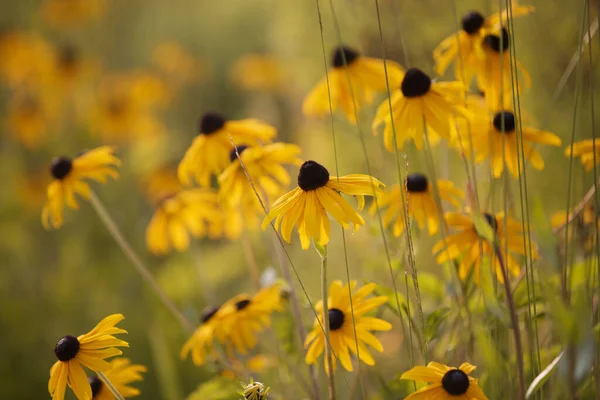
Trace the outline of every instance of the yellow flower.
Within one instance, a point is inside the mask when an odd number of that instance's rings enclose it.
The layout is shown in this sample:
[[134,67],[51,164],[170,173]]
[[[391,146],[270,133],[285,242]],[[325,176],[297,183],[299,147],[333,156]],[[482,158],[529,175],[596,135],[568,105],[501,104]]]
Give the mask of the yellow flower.
[[220,230],[219,211],[216,193],[209,189],[197,188],[167,194],[159,201],[155,212],[146,230],[146,241],[148,249],[153,253],[159,255],[168,253],[172,246],[178,251],[185,251],[189,246],[190,234],[197,238],[205,236],[218,237]]
[[[355,328],[358,341],[358,357],[368,365],[374,365],[375,361],[366,345],[379,352],[383,352],[383,347],[379,340],[370,331],[389,331],[392,327],[390,323],[378,318],[364,315],[387,302],[387,296],[378,296],[366,299],[377,288],[374,283],[368,284],[356,290],[357,281],[351,281],[350,286],[352,293],[352,304],[354,312],[354,325],[353,323],[350,302],[349,288],[340,281],[331,282],[328,303],[328,310],[333,367],[335,371],[337,359],[348,372],[353,370],[350,353],[356,354]],[[323,330],[323,302],[319,301],[315,306],[315,310],[318,316],[314,322],[312,331],[307,335],[304,346],[308,349],[305,358],[306,364],[313,364],[317,362],[317,358],[323,353],[325,344],[325,336]]]
[[178,42],[169,41],[158,44],[153,50],[152,55],[152,59],[154,63],[167,78],[174,80],[177,85],[189,81],[196,81],[199,77],[198,71],[202,69],[197,60],[184,48]]
[[[425,73],[417,68],[410,68],[402,77],[401,84],[394,86],[399,87],[391,92],[391,99],[383,101],[377,110],[372,126],[375,134],[379,125],[385,125],[384,132],[384,145],[388,151],[394,152],[394,129],[396,136],[398,150],[402,149],[405,141],[413,138],[418,149],[423,148],[424,126],[426,124],[431,144],[437,143],[440,135],[450,141],[450,120],[456,115],[467,118],[470,114],[463,104],[465,87],[461,82],[435,82]],[[390,100],[392,107],[391,115],[389,104]],[[392,128],[392,118],[394,126]]]
[[[506,110],[498,112],[491,116],[477,116],[470,120],[472,147],[475,154],[475,161],[480,163],[489,157],[494,177],[498,178],[503,174],[505,164],[512,175],[518,179],[519,174],[518,161],[521,143],[517,144],[518,121],[513,112]],[[536,170],[544,169],[544,162],[538,151],[534,148],[533,144],[545,144],[553,146],[560,146],[561,141],[558,136],[550,132],[528,127],[522,127],[522,143],[524,156]],[[463,138],[462,142],[465,147],[465,151],[469,153],[468,130],[466,123],[458,121],[457,125]],[[525,166],[521,162],[521,172]]]
[[584,168],[588,171],[592,170],[596,163],[600,162],[600,138],[595,139],[588,139],[574,143],[564,151],[567,157],[572,156],[575,158],[579,157]]
[[230,80],[238,87],[246,90],[273,91],[280,89],[284,83],[284,71],[279,61],[274,56],[254,54],[248,54],[236,60],[229,72]]
[[107,372],[113,367],[104,359],[120,355],[123,352],[115,347],[129,347],[127,342],[117,339],[112,335],[127,333],[127,331],[116,327],[117,323],[124,319],[123,314],[114,314],[105,318],[91,331],[78,337],[66,336],[60,339],[55,346],[54,352],[58,360],[51,368],[48,389],[53,400],[63,400],[67,385],[71,388],[79,400],[92,399],[92,389],[82,365],[96,372]]
[[[530,87],[531,83],[531,77],[517,59],[516,64],[516,72],[511,70],[514,63],[512,53],[508,51],[510,38],[507,29],[503,27],[499,32],[488,33],[484,36],[482,45],[483,53],[483,57],[474,59],[472,64],[477,80],[478,88],[483,91],[489,108],[493,110],[501,108],[502,102],[502,97],[509,93],[510,96],[513,81],[517,72],[522,76],[519,82],[524,81],[526,87]],[[520,82],[517,89],[521,89]]]
[[[371,104],[376,93],[387,91],[386,77],[383,60],[363,56],[355,50],[345,46],[341,46],[333,50],[331,61],[331,69],[327,77],[323,77],[319,82],[310,92],[305,99],[303,105],[303,112],[305,116],[324,117],[330,113],[330,101],[329,96],[331,96],[331,110],[336,111],[339,107],[350,122],[356,123],[354,107],[355,102],[357,114],[363,106]],[[398,86],[402,80],[403,70],[400,65],[390,60],[386,60],[387,74],[390,88]]]
[[581,246],[584,253],[588,254],[594,250],[597,239],[598,233],[596,229],[596,223],[600,223],[600,215],[596,212],[595,201],[591,200],[583,208],[577,216],[573,217],[574,210],[570,210],[567,216],[567,212],[563,210],[555,212],[551,217],[551,224],[553,229],[566,227],[569,217],[570,221],[568,226],[573,227],[573,233],[568,235],[569,242],[575,238],[575,243]]
[[298,187],[277,199],[261,225],[264,231],[270,222],[275,220],[274,226],[276,230],[280,230],[283,239],[290,244],[293,227],[297,226],[302,248],[308,249],[311,238],[316,240],[322,247],[329,242],[330,225],[329,214],[346,229],[352,222],[355,230],[366,221],[341,197],[341,193],[357,196],[359,209],[363,208],[365,195],[378,195],[382,193],[383,183],[371,176],[360,174],[355,174],[339,177],[330,176],[326,168],[314,161],[307,161],[301,166],[298,176]]
[[57,118],[55,105],[49,97],[33,93],[25,93],[22,95],[15,95],[11,100],[9,107],[8,126],[13,136],[19,140],[23,145],[29,149],[38,148],[45,140],[48,132]]
[[[131,364],[130,360],[126,358],[116,358],[110,361],[111,369],[104,374],[122,396],[126,398],[138,396],[141,393],[139,389],[129,386],[130,383],[143,380],[142,372],[148,372],[145,366],[137,364]],[[98,376],[92,376],[88,378],[92,393],[92,400],[114,400],[114,396]]]
[[114,149],[108,146],[104,146],[85,152],[73,159],[62,156],[53,159],[50,168],[53,180],[48,187],[47,192],[48,199],[42,211],[42,223],[46,229],[59,228],[63,222],[64,204],[73,209],[79,208],[75,195],[79,195],[87,199],[90,195],[90,187],[84,179],[105,183],[107,177],[118,178],[120,173],[113,167],[120,165],[120,160],[113,155]]
[[[414,217],[420,229],[423,229],[427,222],[429,235],[433,235],[438,232],[440,214],[437,207],[433,185],[424,174],[414,173],[407,176],[406,189],[402,186],[404,193],[404,201],[408,201],[408,217]],[[378,204],[381,209],[388,208],[383,213],[382,222],[386,228],[394,221],[393,226],[393,232],[394,236],[399,237],[404,232],[405,228],[404,213],[403,209],[405,205],[402,201],[402,196],[400,185],[393,185],[390,191],[386,191],[378,200]],[[451,181],[445,180],[437,180],[437,187],[442,202],[446,201],[458,209],[464,196],[463,191],[457,189]],[[377,211],[375,202],[373,202],[369,211],[373,214]]]
[[[235,207],[246,201],[255,204],[258,210],[262,212],[262,207],[252,187],[252,183],[265,206],[282,194],[291,181],[288,173],[284,168],[283,164],[301,165],[302,161],[298,156],[301,150],[299,146],[293,144],[279,143],[274,143],[263,146],[255,146],[251,147],[243,146],[238,146],[239,160],[235,150],[230,151],[231,164],[218,176],[220,198]],[[246,173],[253,180],[251,184]]]
[[203,365],[207,357],[211,355],[215,338],[230,351],[234,349],[245,355],[246,353],[257,345],[257,335],[266,327],[270,325],[270,315],[273,311],[282,310],[281,301],[281,293],[279,284],[262,289],[252,297],[246,294],[240,294],[230,299],[219,307],[211,307],[206,309],[203,314],[200,325],[183,347],[180,356],[184,360],[191,351],[193,363],[198,366]]
[[[487,31],[501,24],[505,25],[508,20],[508,14],[505,9],[502,13],[496,13],[487,17],[476,11],[472,11],[464,15],[461,20],[461,30],[445,38],[436,48],[433,53],[433,57],[436,64],[435,69],[436,74],[443,75],[450,64],[455,60],[455,78],[462,81],[467,85],[471,82],[474,76],[475,72],[473,68],[475,60],[483,58],[483,50],[482,48],[483,40]],[[512,5],[512,17],[527,15],[536,9],[531,6]]]
[[6,32],[0,33],[0,76],[9,86],[21,89],[25,86],[29,89],[37,90],[42,83],[49,76],[54,64],[54,53],[52,48],[43,37],[36,34],[27,33],[15,31],[16,32]]
[[201,119],[199,126],[199,135],[195,138],[178,167],[178,177],[184,185],[192,185],[192,178],[202,186],[209,186],[211,175],[218,175],[226,169],[230,162],[230,154],[233,149],[232,142],[238,145],[256,145],[269,142],[276,136],[276,129],[270,125],[255,119],[247,119],[235,121],[228,121],[222,116],[213,112],[205,114]]
[[170,165],[162,165],[145,174],[145,175],[141,180],[141,188],[144,192],[148,200],[154,204],[158,203],[163,199],[183,189],[176,175],[176,168]]
[[[437,256],[436,260],[439,265],[457,259],[459,277],[464,280],[472,269],[474,269],[474,279],[476,283],[480,283],[480,271],[484,258],[488,258],[493,267],[499,281],[503,283],[503,277],[501,267],[492,245],[480,236],[475,227],[471,213],[465,214],[450,212],[445,214],[445,220],[449,227],[456,229],[457,233],[451,234],[436,243],[432,250]],[[516,276],[520,273],[520,266],[511,253],[525,255],[523,230],[521,224],[510,217],[505,217],[503,211],[495,214],[483,213],[486,221],[493,229],[497,239],[507,273]],[[537,258],[537,252],[532,248],[533,259]],[[509,252],[504,252],[507,245]]]
[[478,385],[478,380],[469,375],[477,368],[466,362],[461,364],[459,368],[454,368],[435,362],[430,362],[427,367],[421,366],[417,366],[402,374],[400,379],[427,382],[431,384],[404,398],[407,400],[426,400],[430,399],[443,400],[463,399],[468,400],[486,400],[488,399]]
[[71,27],[84,24],[93,19],[102,16],[106,7],[106,0],[46,0],[41,9],[43,17],[47,23],[53,26],[62,28],[67,27]]
[[64,45],[55,49],[54,66],[52,72],[51,83],[51,89],[55,94],[57,89],[62,94],[67,95],[79,88],[86,79],[91,79],[97,70],[98,66],[83,57],[83,56],[76,48],[71,45]]
[[220,202],[221,229],[220,234],[224,237],[230,240],[234,240],[239,239],[244,231],[255,232],[260,226],[260,219],[264,214],[264,210],[257,208],[255,199],[250,198],[244,198],[236,207],[227,202]]

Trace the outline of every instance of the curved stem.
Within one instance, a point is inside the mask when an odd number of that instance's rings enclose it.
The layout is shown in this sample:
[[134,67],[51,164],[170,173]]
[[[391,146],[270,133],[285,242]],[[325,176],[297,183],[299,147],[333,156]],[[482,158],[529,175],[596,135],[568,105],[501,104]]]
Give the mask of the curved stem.
[[329,400],[335,400],[336,396],[335,391],[335,384],[332,357],[332,350],[330,342],[330,328],[328,308],[328,293],[327,270],[328,261],[327,256],[327,247],[318,245],[317,243],[314,243],[315,247],[321,258],[321,283],[322,303],[323,321],[325,337],[325,358],[328,374]]
[[125,400],[124,398],[118,391],[112,383],[108,378],[103,372],[96,372],[99,377],[106,386],[110,391],[112,393],[116,400]]
[[160,300],[176,319],[177,319],[184,329],[190,333],[193,332],[193,326],[190,322],[178,309],[173,302],[160,287],[149,270],[141,260],[138,254],[134,251],[129,243],[125,238],[117,225],[100,199],[92,192],[90,195],[90,201],[95,210],[106,228],[119,246],[125,255],[130,261],[134,268],[149,285]]

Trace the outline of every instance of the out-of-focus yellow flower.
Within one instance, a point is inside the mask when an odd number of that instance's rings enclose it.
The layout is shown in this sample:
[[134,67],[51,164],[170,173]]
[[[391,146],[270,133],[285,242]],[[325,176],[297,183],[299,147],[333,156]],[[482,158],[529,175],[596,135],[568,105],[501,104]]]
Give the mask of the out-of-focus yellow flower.
[[[425,125],[431,145],[437,143],[440,136],[450,141],[451,137],[450,121],[456,115],[465,119],[471,115],[463,103],[465,87],[461,82],[435,82],[425,73],[417,68],[411,68],[402,76],[399,88],[392,90],[390,99],[384,100],[377,109],[375,117],[372,123],[372,128],[376,135],[379,125],[384,125],[383,137],[385,147],[389,152],[394,152],[396,147],[401,150],[406,140],[413,139],[417,148],[422,149],[425,136]],[[396,138],[396,143],[394,143],[394,134]]]
[[48,187],[47,192],[48,199],[42,211],[42,223],[46,229],[59,228],[63,222],[64,204],[73,209],[79,208],[75,195],[79,195],[87,199],[90,195],[90,186],[84,179],[105,183],[107,177],[118,178],[120,173],[113,167],[120,165],[120,160],[114,156],[114,149],[108,146],[104,146],[83,153],[73,159],[62,156],[53,159],[50,168],[53,180]]
[[54,352],[58,360],[51,368],[48,389],[53,400],[63,400],[67,385],[71,388],[79,400],[92,399],[92,388],[84,371],[82,365],[96,372],[105,372],[111,370],[112,366],[105,359],[110,357],[119,356],[123,352],[116,347],[129,347],[128,343],[112,336],[118,334],[124,334],[128,332],[115,326],[125,317],[121,314],[114,314],[105,318],[88,333],[76,337],[68,335],[60,339],[54,348]]
[[230,69],[229,74],[230,81],[240,88],[246,90],[269,91],[275,91],[282,88],[285,81],[283,68],[279,60],[270,55],[248,54],[237,59]]
[[46,0],[41,9],[42,16],[46,22],[54,27],[61,28],[68,28],[88,23],[90,20],[98,18],[104,14],[106,7],[106,0]]
[[[139,389],[129,386],[130,383],[143,380],[142,372],[147,372],[147,368],[143,365],[136,364],[132,364],[129,359],[120,357],[110,361],[111,369],[105,372],[105,375],[123,397],[128,398],[137,396],[141,393]],[[106,386],[98,376],[92,376],[88,378],[92,392],[92,400],[114,400],[115,398],[111,391]]]
[[341,193],[356,196],[360,210],[364,207],[364,196],[381,195],[383,183],[371,176],[360,174],[353,174],[340,177],[330,176],[328,170],[323,166],[314,161],[307,161],[301,166],[298,176],[298,187],[277,199],[264,219],[262,225],[264,231],[271,221],[275,220],[274,226],[276,230],[280,230],[282,237],[286,242],[290,243],[292,230],[296,225],[299,235],[302,249],[308,249],[312,238],[322,247],[329,242],[330,226],[329,214],[346,229],[352,223],[355,230],[366,221],[342,198]]
[[569,235],[569,240],[573,239],[573,237],[577,238],[576,243],[581,244],[584,253],[588,254],[594,250],[599,234],[596,229],[597,223],[600,224],[600,215],[596,210],[595,201],[588,201],[577,217],[573,217],[574,210],[570,210],[568,214],[563,210],[555,212],[551,217],[551,222],[553,229],[562,228],[566,226],[569,218],[570,220],[569,225],[573,227],[574,234]]
[[31,90],[37,90],[44,82],[47,77],[51,76],[51,72],[54,66],[54,53],[52,47],[47,43],[45,39],[36,34],[16,31],[12,32],[0,33],[0,78],[6,82],[9,86],[22,88],[24,86]]
[[480,400],[489,400],[478,385],[478,380],[469,375],[477,368],[466,362],[461,364],[459,368],[454,368],[435,362],[430,362],[427,367],[421,366],[417,366],[402,374],[401,379],[417,381],[423,381],[431,384],[417,391],[405,398],[405,400],[426,400],[430,399],[447,400],[459,399]]
[[[236,207],[244,201],[254,202],[259,210],[263,209],[254,190],[258,193],[265,207],[282,194],[291,181],[289,174],[284,168],[285,164],[301,166],[302,161],[298,156],[301,150],[299,146],[293,144],[279,143],[275,143],[262,146],[255,146],[251,147],[243,146],[238,147],[239,159],[234,149],[231,153],[231,165],[218,177],[220,198]],[[251,185],[247,173],[252,181]]]
[[79,85],[83,85],[88,80],[90,82],[98,68],[94,63],[84,58],[82,54],[73,46],[69,44],[56,48],[56,55],[54,59],[54,67],[52,73],[53,75],[50,80],[52,87],[48,90],[61,90],[65,95],[77,89]]
[[[383,352],[383,347],[380,341],[373,335],[372,331],[388,331],[393,327],[390,323],[379,318],[367,316],[366,314],[386,303],[388,296],[379,296],[367,298],[376,288],[376,284],[370,283],[356,290],[357,281],[351,281],[349,285],[344,285],[341,281],[337,280],[331,283],[328,301],[326,306],[329,318],[330,338],[330,344],[335,357],[332,358],[334,371],[338,360],[347,371],[352,371],[353,369],[350,353],[356,355],[356,347],[359,347],[359,359],[368,365],[374,365],[375,361],[366,345],[379,352]],[[323,329],[323,301],[321,300],[315,306],[315,313],[319,318],[315,318],[312,331],[307,335],[304,345],[307,350],[305,360],[307,364],[313,364],[317,362],[317,358],[323,353],[326,341]],[[325,367],[327,373],[330,374],[327,361]]]
[[38,93],[28,92],[22,94],[18,94],[13,97],[9,105],[8,122],[8,128],[12,135],[26,147],[32,149],[39,147],[46,139],[46,134],[57,120],[57,105],[51,101],[56,100]]
[[230,203],[223,201],[220,202],[221,212],[221,236],[229,240],[238,240],[244,231],[253,232],[259,230],[261,219],[264,214],[264,210],[256,208],[256,202],[250,199],[244,199],[241,203],[236,206],[232,206]]
[[387,82],[386,81],[386,71],[384,67],[384,60],[366,57],[355,50],[341,45],[333,51],[331,61],[332,68],[326,77],[322,78],[306,97],[303,104],[303,112],[305,116],[323,117],[329,115],[330,109],[336,111],[339,107],[350,122],[356,123],[354,105],[357,113],[365,106],[371,103],[376,94],[387,91],[387,83],[391,89],[400,85],[403,75],[403,68],[398,64],[389,60],[385,61],[387,69]]
[[174,193],[179,192],[182,188],[180,183],[176,175],[176,169],[172,166],[162,166],[157,168],[144,176],[141,180],[141,185],[147,199],[154,204]]
[[575,158],[579,157],[582,164],[587,171],[592,170],[595,165],[600,162],[600,138],[595,139],[587,139],[574,143],[565,150],[565,154],[568,158],[572,155]]
[[153,253],[158,255],[167,253],[171,250],[171,246],[178,251],[184,251],[189,247],[190,235],[197,238],[207,236],[214,238],[219,237],[221,231],[219,210],[216,193],[209,189],[197,188],[168,194],[158,203],[155,213],[146,230],[146,242],[149,250]]
[[19,200],[27,210],[33,210],[37,213],[43,205],[46,198],[46,184],[48,180],[47,175],[47,171],[45,168],[44,170],[25,173],[21,175],[16,176],[15,182]]
[[153,62],[164,75],[169,79],[180,83],[197,81],[200,77],[203,71],[202,65],[182,46],[176,42],[172,41],[167,41],[161,43],[154,48],[152,54],[152,58]]
[[192,144],[188,149],[178,167],[178,177],[184,185],[192,185],[192,178],[202,186],[209,186],[211,175],[218,175],[226,169],[230,162],[230,154],[233,149],[232,140],[237,146],[244,145],[257,145],[270,142],[276,136],[276,129],[271,125],[255,119],[248,119],[233,121],[229,121],[219,114],[213,113],[206,113],[201,119],[199,125],[199,135],[193,140]]

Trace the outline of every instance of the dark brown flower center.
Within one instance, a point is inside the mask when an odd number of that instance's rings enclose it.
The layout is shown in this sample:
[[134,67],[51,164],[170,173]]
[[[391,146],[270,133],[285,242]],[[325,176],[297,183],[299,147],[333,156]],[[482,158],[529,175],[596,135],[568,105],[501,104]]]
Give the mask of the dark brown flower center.
[[426,176],[422,174],[418,173],[414,173],[407,176],[407,189],[409,193],[419,193],[426,192],[428,188],[428,180]]
[[338,68],[351,65],[360,55],[357,51],[345,46],[340,46],[335,49],[332,53],[331,62],[334,68]]
[[201,119],[199,124],[200,134],[210,134],[222,129],[226,122],[226,120],[224,117],[219,114],[213,112],[209,112],[204,114]]
[[336,308],[333,308],[328,310],[329,322],[329,326],[330,330],[334,331],[339,329],[343,326],[345,318],[344,313],[340,310]]
[[462,25],[462,30],[466,32],[467,34],[472,35],[478,32],[483,27],[485,20],[484,16],[480,13],[476,11],[472,11],[464,15],[461,21]]
[[78,58],[76,48],[70,45],[64,45],[60,50],[59,56],[59,60],[60,66],[64,69],[70,69],[74,67],[77,63]]
[[422,96],[426,94],[430,90],[431,86],[431,78],[421,70],[417,68],[411,68],[407,70],[403,80],[401,84],[401,90],[404,96],[409,98]]
[[201,318],[201,321],[203,324],[208,322],[218,311],[220,307],[208,306],[203,310]]
[[248,148],[248,146],[244,145],[239,145],[241,146],[237,146],[237,152],[236,154],[236,149],[233,149],[230,153],[230,162],[236,161],[238,154],[241,156],[242,152]]
[[496,232],[498,227],[498,223],[496,218],[493,214],[487,213],[483,213],[483,215],[486,220],[486,221],[494,231],[495,232]]
[[325,167],[314,161],[310,160],[305,162],[304,162],[299,171],[297,182],[300,188],[305,191],[315,190],[326,185],[329,180],[330,176],[328,171]]
[[55,157],[51,162],[50,168],[51,174],[55,179],[61,180],[65,178],[71,171],[73,166],[72,164],[72,160],[66,157],[60,156],[62,157]]
[[88,381],[90,385],[92,393],[92,399],[96,397],[100,392],[102,388],[103,384],[103,383],[99,378],[98,376],[88,376]]
[[503,132],[508,134],[514,132],[516,126],[516,122],[514,114],[512,112],[503,110],[495,114],[493,120],[493,125],[495,129],[499,132]]
[[80,344],[77,338],[72,336],[65,336],[58,341],[55,347],[54,352],[56,356],[60,361],[65,362],[75,358],[80,348]]
[[240,311],[244,309],[250,305],[251,301],[252,300],[246,299],[239,301],[235,304],[237,310]]
[[462,370],[458,369],[454,369],[445,373],[442,379],[442,386],[445,391],[449,394],[454,396],[458,396],[466,393],[469,387],[469,380],[467,375]]
[[496,34],[489,34],[484,37],[484,44],[486,45],[497,53],[504,52],[509,48],[509,35],[507,29],[503,27],[501,32],[501,36]]

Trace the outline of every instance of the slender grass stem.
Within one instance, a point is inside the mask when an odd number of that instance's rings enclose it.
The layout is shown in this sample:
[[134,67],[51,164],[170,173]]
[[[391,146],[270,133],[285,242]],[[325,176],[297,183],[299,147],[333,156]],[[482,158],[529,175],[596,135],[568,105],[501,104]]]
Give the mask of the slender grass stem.
[[99,377],[110,391],[112,393],[116,400],[125,400],[125,399],[119,392],[106,375],[102,372],[96,372]]
[[[328,264],[327,247],[318,245],[314,242],[314,246],[321,258],[321,285],[322,303],[323,323],[325,331],[325,343],[330,343],[330,327],[328,303],[328,292],[327,269]],[[325,357],[328,373],[328,378],[329,400],[336,400],[335,385],[335,378],[332,357],[332,350],[330,346],[326,344],[325,349]]]
[[149,285],[160,300],[175,318],[188,333],[193,332],[194,328],[190,321],[186,318],[167,295],[160,287],[146,265],[142,262],[140,257],[133,249],[100,199],[92,192],[90,195],[90,201],[96,212],[108,231],[119,246],[125,255],[130,261],[134,268]]
[[509,310],[514,337],[516,358],[517,362],[517,371],[519,387],[519,400],[525,400],[525,387],[524,370],[523,351],[520,332],[518,319],[511,289],[508,272],[501,251],[498,244],[494,244],[494,250],[502,272],[507,305]]

